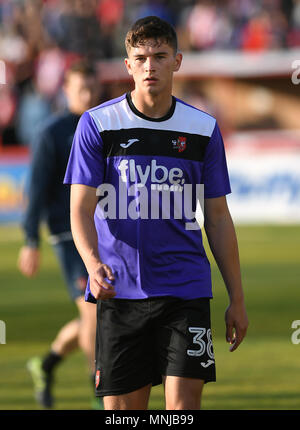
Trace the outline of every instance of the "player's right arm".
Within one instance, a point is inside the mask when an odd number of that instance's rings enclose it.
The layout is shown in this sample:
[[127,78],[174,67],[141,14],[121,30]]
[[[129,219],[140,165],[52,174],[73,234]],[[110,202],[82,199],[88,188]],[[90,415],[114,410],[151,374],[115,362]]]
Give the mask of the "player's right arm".
[[76,184],[71,184],[71,228],[74,241],[79,253],[85,264],[89,274],[90,284],[90,289],[95,299],[106,299],[114,297],[116,293],[113,286],[104,279],[106,278],[111,281],[115,279],[110,268],[100,260],[98,249],[98,238],[94,220],[94,215],[98,199],[95,188],[86,185]]

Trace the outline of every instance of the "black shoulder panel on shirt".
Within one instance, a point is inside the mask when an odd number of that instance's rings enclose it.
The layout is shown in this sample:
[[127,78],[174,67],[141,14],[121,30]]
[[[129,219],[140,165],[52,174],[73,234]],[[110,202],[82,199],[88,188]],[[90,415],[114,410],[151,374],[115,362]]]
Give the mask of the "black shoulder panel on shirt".
[[165,156],[201,162],[204,160],[205,150],[210,138],[209,136],[205,136],[176,131],[142,128],[132,128],[128,129],[112,130],[101,131],[101,137],[104,145],[103,150],[104,157],[141,155],[150,156]]

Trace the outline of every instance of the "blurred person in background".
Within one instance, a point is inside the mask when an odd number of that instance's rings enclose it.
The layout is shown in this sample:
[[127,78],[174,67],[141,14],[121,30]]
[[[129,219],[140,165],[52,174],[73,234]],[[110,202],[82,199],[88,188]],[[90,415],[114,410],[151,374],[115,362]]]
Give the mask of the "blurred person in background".
[[[124,19],[125,5],[125,0],[100,0],[97,7],[97,16],[99,21],[103,39],[110,50],[109,52],[106,52],[108,57],[115,57],[122,53],[123,46],[122,41],[122,37],[120,33],[122,30],[122,23]],[[126,3],[126,9],[128,6]]]
[[14,118],[17,107],[17,98],[13,79],[12,74],[10,68],[6,65],[4,70],[5,76],[5,85],[0,85],[0,146],[5,146],[16,142],[16,139],[14,123]]
[[73,0],[75,1],[64,0],[61,4],[61,9],[56,18],[56,25],[48,28],[50,35],[60,48],[67,52],[72,52],[93,60],[98,60],[105,57],[110,57],[113,48],[111,42],[111,38],[106,38],[102,31],[99,19],[97,15],[98,0]]
[[293,0],[291,5],[290,6],[291,1],[288,2],[288,3],[290,7],[287,12],[289,18],[290,30],[287,37],[288,41],[287,43],[289,47],[299,47],[300,45],[300,0]]
[[19,143],[23,145],[30,145],[33,141],[39,127],[49,116],[52,112],[50,101],[40,92],[37,89],[33,80],[26,87],[19,102],[15,120],[17,138]]
[[95,306],[84,302],[84,291],[87,279],[86,269],[73,243],[70,224],[70,211],[69,207],[70,195],[69,187],[63,186],[63,179],[76,127],[81,114],[99,102],[100,91],[95,68],[86,62],[72,64],[66,72],[64,82],[64,90],[68,104],[68,111],[52,116],[44,123],[36,137],[33,147],[33,156],[28,184],[28,202],[22,226],[25,234],[25,244],[20,250],[18,264],[20,270],[26,277],[32,277],[37,274],[40,264],[40,255],[39,244],[40,240],[39,227],[41,222],[44,217],[51,233],[50,240],[53,245],[63,273],[71,298],[75,303],[78,309],[79,317],[69,322],[63,326],[52,343],[49,351],[43,359],[39,357],[34,357],[26,364],[33,379],[36,400],[45,408],[53,408],[53,400],[52,389],[54,372],[57,366],[69,354],[79,346],[86,356],[92,380],[92,386],[94,386],[94,353],[96,322]]
[[135,20],[148,16],[152,16],[154,15],[159,17],[171,23],[172,24],[174,24],[174,18],[172,12],[173,12],[169,5],[167,0],[147,0],[143,2],[142,2],[137,9],[136,12]]

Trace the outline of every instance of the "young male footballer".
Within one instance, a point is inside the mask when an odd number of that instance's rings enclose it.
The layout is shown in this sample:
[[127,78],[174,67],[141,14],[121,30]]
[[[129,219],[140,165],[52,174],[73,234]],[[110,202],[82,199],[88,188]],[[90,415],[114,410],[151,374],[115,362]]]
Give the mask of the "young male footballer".
[[233,352],[243,340],[248,326],[241,280],[237,242],[234,227],[226,202],[226,194],[231,193],[222,138],[215,118],[172,96],[172,77],[181,66],[182,54],[177,51],[177,36],[171,25],[155,16],[150,16],[137,21],[127,33],[125,43],[128,56],[125,60],[125,65],[135,84],[134,90],[87,111],[81,116],[74,139],[64,183],[71,184],[71,225],[75,243],[89,274],[85,300],[97,303],[96,388],[96,394],[104,399],[104,408],[112,410],[147,409],[151,386],[164,382],[166,409],[199,409],[204,382],[215,381],[215,366],[210,323],[210,301],[212,294],[210,266],[202,244],[201,230],[194,227],[195,206],[202,183],[204,190],[204,225],[211,249],[222,274],[229,296],[229,305],[226,311],[226,338]]

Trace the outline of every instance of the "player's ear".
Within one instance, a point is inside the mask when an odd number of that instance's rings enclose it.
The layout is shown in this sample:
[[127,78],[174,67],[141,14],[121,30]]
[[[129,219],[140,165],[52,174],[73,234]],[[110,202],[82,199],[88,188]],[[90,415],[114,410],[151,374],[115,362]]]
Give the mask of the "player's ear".
[[182,61],[182,54],[179,52],[177,52],[175,56],[175,58],[173,70],[175,72],[177,72],[180,68]]
[[133,75],[132,74],[131,66],[129,58],[125,58],[124,61],[127,71],[129,75]]

